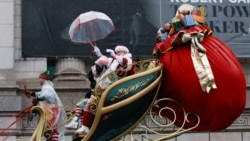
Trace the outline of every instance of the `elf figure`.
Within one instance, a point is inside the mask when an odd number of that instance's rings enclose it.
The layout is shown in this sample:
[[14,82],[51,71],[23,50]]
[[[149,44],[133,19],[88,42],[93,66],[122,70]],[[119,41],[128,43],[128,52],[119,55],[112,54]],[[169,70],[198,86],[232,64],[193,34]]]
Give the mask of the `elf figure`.
[[[67,128],[76,129],[80,127],[82,127],[82,122],[86,122],[87,121],[82,121],[83,117],[88,117],[90,116],[88,115],[93,115],[93,118],[95,113],[93,110],[90,114],[89,111],[89,106],[87,105],[90,105],[91,101],[90,99],[93,94],[93,89],[95,88],[96,82],[99,82],[102,77],[102,76],[106,71],[108,68],[109,61],[107,57],[105,56],[100,55],[98,59],[95,61],[95,65],[92,66],[91,69],[88,74],[88,78],[90,82],[90,86],[91,90],[86,94],[84,99],[82,99],[78,102],[77,103],[75,107],[75,114],[71,121],[65,126]],[[100,83],[97,84],[101,86],[100,87],[104,89],[112,82],[107,78],[103,78],[107,81],[103,81]],[[88,118],[84,118],[86,119]],[[85,113],[85,116],[84,115]]]
[[46,71],[39,75],[41,86],[41,91],[37,92],[32,92],[30,91],[25,88],[25,94],[28,98],[33,97],[32,102],[35,107],[38,103],[39,103],[46,113],[50,113],[47,115],[50,115],[47,120],[47,125],[46,125],[50,130],[49,131],[45,133],[45,137],[48,137],[47,140],[54,141],[60,141],[60,136],[64,135],[64,130],[63,126],[66,118],[66,114],[64,110],[63,105],[54,88],[52,80],[53,80],[55,69],[54,67],[49,67]]
[[88,101],[90,97],[93,93],[93,91],[88,91],[90,92],[87,92],[84,98],[77,102],[77,103],[74,109],[75,114],[71,121],[67,124],[65,126],[66,128],[75,129],[76,129],[82,125],[82,117],[84,108]]
[[90,91],[84,96],[86,97],[77,102],[76,106],[75,107],[75,114],[71,121],[66,125],[65,126],[66,128],[75,129],[80,128],[82,124],[82,120],[84,108],[86,105],[89,99],[93,93],[93,89],[95,88],[96,82],[97,81],[99,80],[101,75],[107,70],[108,58],[101,56],[95,61],[95,65],[92,66],[91,69],[88,74],[88,78],[90,82]]
[[[95,116],[96,107],[98,102],[98,97],[91,95],[90,94],[90,98],[86,99],[86,98],[78,102],[78,106],[80,102],[84,103],[83,107],[75,106],[81,108],[81,110],[83,110],[80,115],[75,115],[75,119],[73,119],[74,124],[73,126],[73,123],[71,127],[75,127],[74,125],[78,124],[77,128],[79,125],[80,124],[76,121],[81,118],[82,120],[82,124],[78,130],[77,129],[76,133],[85,133],[89,132],[89,127],[91,126]],[[91,83],[90,85],[92,90],[94,88],[97,83],[102,89],[105,89],[111,82],[107,77],[103,78],[106,81],[102,81],[100,84],[99,82],[102,78],[103,74],[107,71],[109,62],[108,58],[105,56],[101,56],[95,61],[95,65],[91,67],[91,71],[88,74],[89,79]],[[76,109],[75,109],[76,111],[74,112],[80,111]],[[70,127],[69,125],[68,128]]]

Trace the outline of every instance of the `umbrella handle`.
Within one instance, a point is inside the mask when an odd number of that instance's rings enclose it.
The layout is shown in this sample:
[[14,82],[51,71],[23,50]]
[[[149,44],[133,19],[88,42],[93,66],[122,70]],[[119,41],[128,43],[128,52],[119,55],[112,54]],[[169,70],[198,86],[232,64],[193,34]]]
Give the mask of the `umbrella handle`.
[[[96,43],[95,42],[92,43],[91,41],[89,41],[89,39],[87,39],[88,41],[91,45],[94,48],[96,46]],[[94,44],[93,43],[94,43]]]
[[91,41],[90,43],[93,48],[95,47],[95,46]]

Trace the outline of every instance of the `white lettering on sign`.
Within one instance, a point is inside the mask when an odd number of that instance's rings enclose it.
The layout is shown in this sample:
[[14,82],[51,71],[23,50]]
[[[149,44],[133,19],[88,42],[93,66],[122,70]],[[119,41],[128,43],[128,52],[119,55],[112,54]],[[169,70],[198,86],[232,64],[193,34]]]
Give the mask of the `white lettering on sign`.
[[[172,3],[176,3],[174,2],[179,3],[223,3],[223,0],[171,0]],[[239,4],[241,3],[248,4],[250,3],[250,0],[228,0],[230,3]]]
[[229,0],[230,3],[242,3],[249,4],[250,2],[250,0]]
[[[183,2],[196,3],[200,3],[198,2],[203,3],[221,3],[224,1],[222,0],[171,0],[171,2],[177,2],[177,3],[181,2],[185,3]],[[248,0],[248,1],[249,1],[250,0]]]
[[[241,34],[245,34],[249,33],[248,28],[250,28],[248,20],[247,20],[250,16],[250,12],[249,5],[245,4],[228,4],[229,2],[228,0],[227,3],[223,4],[218,4],[210,3],[200,5],[203,6],[206,10],[205,15],[206,19],[206,23],[210,26],[214,33],[220,34],[228,33]],[[172,3],[168,8],[176,12],[180,4],[178,3],[174,4]],[[225,2],[227,2],[226,1],[222,1]],[[198,5],[198,3],[195,4]]]

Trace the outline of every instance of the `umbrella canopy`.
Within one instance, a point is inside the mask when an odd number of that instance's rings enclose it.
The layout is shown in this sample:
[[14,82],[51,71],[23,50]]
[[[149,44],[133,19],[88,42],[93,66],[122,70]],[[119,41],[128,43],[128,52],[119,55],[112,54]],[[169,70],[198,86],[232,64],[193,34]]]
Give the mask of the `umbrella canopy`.
[[112,21],[106,14],[99,12],[94,11],[90,11],[79,15],[72,23],[69,30],[69,35],[71,39],[72,42],[81,43],[94,43],[99,40],[106,38],[114,29],[114,26]]

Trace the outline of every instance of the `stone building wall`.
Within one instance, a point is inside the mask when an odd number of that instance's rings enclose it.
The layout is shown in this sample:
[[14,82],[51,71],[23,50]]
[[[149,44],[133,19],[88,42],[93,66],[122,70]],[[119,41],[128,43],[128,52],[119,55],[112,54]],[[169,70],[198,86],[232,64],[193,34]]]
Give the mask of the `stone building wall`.
[[[27,85],[32,90],[39,90],[40,86],[39,87],[37,76],[47,68],[48,62],[47,58],[22,58],[21,55],[21,4],[21,0],[0,0],[0,75],[0,120],[5,122],[0,124],[0,130],[16,120],[15,118],[10,118],[10,116],[30,105],[30,101],[23,95],[23,85]],[[79,60],[75,58],[66,58],[64,59],[56,60],[57,75],[57,79],[55,83],[55,87],[62,100],[65,104],[73,107],[76,102],[85,94],[89,87],[89,83],[86,77],[86,73],[93,62],[93,60],[87,61]],[[173,138],[169,141],[250,141],[250,73],[250,58],[239,58],[246,77],[247,85],[247,103],[245,111],[229,128],[220,132],[201,132],[203,133],[189,132]],[[9,141],[13,141],[17,139],[28,140],[33,131],[34,127],[30,127],[23,129],[23,124],[11,127],[11,129],[17,129],[15,133],[8,138]],[[66,136],[66,140],[71,140],[71,132],[70,130]],[[138,135],[134,135],[137,140],[146,140]],[[6,137],[6,135],[0,136],[0,140]],[[149,132],[145,131],[145,133],[153,137]],[[126,140],[130,140],[128,136]]]

